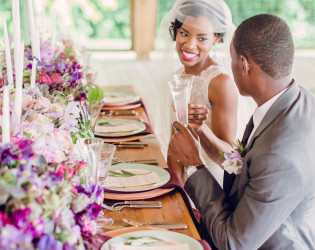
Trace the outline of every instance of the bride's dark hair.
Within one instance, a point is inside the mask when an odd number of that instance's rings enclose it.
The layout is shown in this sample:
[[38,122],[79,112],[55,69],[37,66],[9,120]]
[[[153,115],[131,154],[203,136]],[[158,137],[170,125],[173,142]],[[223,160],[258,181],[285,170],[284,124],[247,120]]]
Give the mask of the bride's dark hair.
[[[176,40],[177,30],[181,27],[183,23],[182,23],[176,19],[175,20],[174,22],[171,22],[171,26],[169,27],[169,31],[171,36],[174,42]],[[224,41],[224,37],[225,33],[214,33],[215,36],[220,38],[220,41],[218,42],[223,43]]]
[[[184,14],[186,16],[191,16],[195,18],[202,17],[208,17],[213,13],[209,13],[203,8],[197,4],[189,1],[185,2],[185,4],[191,4],[181,9],[183,15]],[[171,26],[169,27],[169,31],[171,36],[174,42],[176,40],[177,30],[184,24],[177,19],[176,18],[174,22],[171,22]],[[223,38],[225,34],[226,33],[214,33],[214,35],[220,38],[220,42],[223,42]],[[208,18],[210,22],[212,21]]]

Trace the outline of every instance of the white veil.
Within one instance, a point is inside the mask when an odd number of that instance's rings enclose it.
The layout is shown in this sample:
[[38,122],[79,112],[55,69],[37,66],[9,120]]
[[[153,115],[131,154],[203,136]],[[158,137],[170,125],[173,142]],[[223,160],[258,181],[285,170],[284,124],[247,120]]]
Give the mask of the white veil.
[[[161,73],[157,80],[155,91],[156,100],[154,129],[161,146],[162,152],[166,157],[166,154],[171,133],[171,123],[174,119],[174,112],[171,106],[172,100],[168,84],[167,83],[171,78],[174,73],[181,65],[180,61],[176,52],[175,46],[175,42],[172,37],[170,31],[170,26],[174,25],[175,20],[202,30],[202,28],[198,27],[198,23],[189,23],[186,18],[187,16],[200,17],[206,17],[212,23],[214,34],[224,34],[223,38],[223,42],[215,45],[210,53],[212,58],[225,69],[226,73],[232,77],[230,50],[230,43],[235,30],[235,26],[232,22],[232,18],[230,9],[223,0],[177,0],[170,11],[164,16],[161,22],[155,44],[155,51],[154,55],[156,59],[160,60]],[[241,137],[247,122],[252,112],[248,110],[243,112],[247,105],[247,101],[242,100],[243,98],[239,96],[238,127],[238,137]]]

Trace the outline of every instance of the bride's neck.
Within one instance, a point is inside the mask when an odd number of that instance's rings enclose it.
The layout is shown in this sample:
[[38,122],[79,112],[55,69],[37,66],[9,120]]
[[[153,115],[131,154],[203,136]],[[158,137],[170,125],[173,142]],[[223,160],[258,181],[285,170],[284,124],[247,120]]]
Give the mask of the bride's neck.
[[209,56],[207,59],[202,62],[199,62],[199,63],[195,65],[190,67],[188,66],[184,66],[185,72],[187,74],[200,75],[202,71],[203,71],[209,67],[209,66],[213,65],[217,65]]

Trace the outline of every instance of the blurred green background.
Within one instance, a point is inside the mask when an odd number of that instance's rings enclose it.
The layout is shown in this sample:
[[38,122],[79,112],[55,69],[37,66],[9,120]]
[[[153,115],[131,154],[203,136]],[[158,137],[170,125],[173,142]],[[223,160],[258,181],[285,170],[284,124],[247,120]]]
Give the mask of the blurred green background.
[[[95,49],[116,50],[127,50],[131,48],[131,34],[129,22],[130,18],[129,5],[129,0],[50,0],[46,0],[46,13],[51,13],[55,8],[57,12],[57,21],[59,36],[63,35],[67,38],[75,40],[79,39],[89,47]],[[226,0],[226,2],[231,9],[234,23],[238,25],[245,19],[256,14],[263,13],[269,13],[278,15],[287,21],[293,33],[297,48],[315,48],[315,0]],[[8,24],[9,32],[12,32],[11,13],[11,0],[0,0],[0,15],[6,17]],[[172,6],[175,0],[159,0],[157,25],[163,16]],[[0,37],[3,37],[2,25],[1,23]],[[52,15],[47,14],[49,24]],[[69,11],[65,10],[65,4],[69,7]],[[23,1],[28,2],[25,0],[21,0],[21,6]],[[25,7],[21,12],[25,11]],[[26,17],[25,22],[28,22]]]

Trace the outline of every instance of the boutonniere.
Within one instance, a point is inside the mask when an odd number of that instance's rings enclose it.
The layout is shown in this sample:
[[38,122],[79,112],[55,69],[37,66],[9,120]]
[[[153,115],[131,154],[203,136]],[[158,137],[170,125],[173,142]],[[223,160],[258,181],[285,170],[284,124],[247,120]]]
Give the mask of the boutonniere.
[[223,157],[220,158],[224,159],[224,162],[222,164],[223,167],[225,171],[226,171],[230,174],[234,173],[236,175],[240,174],[242,172],[243,164],[243,158],[247,149],[246,146],[243,145],[240,140],[236,140],[236,142],[231,144],[233,145],[233,149],[230,153],[226,152],[221,152],[222,155],[223,153]]

